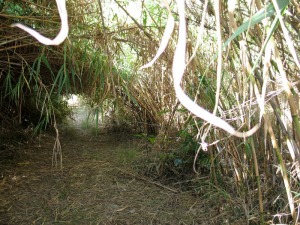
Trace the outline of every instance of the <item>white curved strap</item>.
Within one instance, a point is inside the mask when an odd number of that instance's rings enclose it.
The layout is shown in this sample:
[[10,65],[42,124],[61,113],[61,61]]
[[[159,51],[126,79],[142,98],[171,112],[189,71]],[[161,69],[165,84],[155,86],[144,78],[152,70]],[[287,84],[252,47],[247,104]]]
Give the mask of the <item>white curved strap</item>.
[[18,27],[23,30],[27,32],[37,39],[39,42],[45,45],[58,45],[62,43],[66,38],[68,36],[69,28],[68,23],[68,19],[66,7],[66,1],[64,0],[56,0],[56,2],[58,9],[61,21],[61,27],[60,31],[56,37],[52,40],[42,35],[38,32],[20,23],[16,23],[11,25],[13,27]]

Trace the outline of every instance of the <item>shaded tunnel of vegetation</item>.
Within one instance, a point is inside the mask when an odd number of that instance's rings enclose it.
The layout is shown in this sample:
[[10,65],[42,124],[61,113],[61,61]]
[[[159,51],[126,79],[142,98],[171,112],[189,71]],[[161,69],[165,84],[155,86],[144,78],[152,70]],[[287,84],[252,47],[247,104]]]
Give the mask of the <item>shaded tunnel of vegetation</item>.
[[[116,224],[120,223],[161,224],[177,221],[188,224],[294,224],[299,223],[300,201],[300,125],[299,121],[300,65],[299,59],[300,47],[300,4],[297,0],[243,1],[207,1],[201,0],[185,1],[186,47],[186,67],[181,85],[186,93],[193,101],[240,131],[245,132],[258,123],[261,127],[251,137],[237,138],[197,117],[178,100],[174,89],[172,68],[175,49],[180,38],[180,8],[175,1],[129,1],[109,0],[103,1],[67,0],[67,8],[70,31],[66,40],[59,46],[44,46],[20,28],[10,26],[14,23],[22,23],[49,37],[53,37],[58,33],[61,22],[55,1],[10,1],[0,0],[0,124],[0,194],[4,196],[15,176],[10,176],[8,171],[20,164],[22,157],[20,146],[33,146],[44,139],[52,144],[54,151],[44,149],[46,157],[52,156],[52,166],[58,170],[71,165],[63,156],[64,150],[61,139],[70,144],[80,141],[87,146],[88,140],[94,140],[93,148],[106,139],[115,144],[118,138],[126,140],[139,149],[138,153],[125,147],[127,153],[118,153],[134,172],[123,172],[124,177],[128,176],[148,182],[178,195],[178,199],[191,203],[189,214],[199,200],[207,201],[210,208],[206,208],[206,216],[200,218],[200,205],[193,215],[178,220],[167,218],[154,220],[144,217],[137,220],[101,220],[103,224]],[[92,117],[94,133],[87,136],[75,134],[68,127],[76,117],[79,108],[70,106],[67,100],[77,95],[89,121]],[[152,60],[163,41],[169,12],[175,19],[175,28],[164,51],[152,66],[145,69],[139,69]],[[9,204],[2,203],[0,207],[0,216],[8,212]],[[13,220],[3,217],[0,223],[11,225]],[[99,166],[91,159],[91,165],[99,170]],[[220,201],[224,204],[221,208],[214,206]],[[100,139],[103,135],[117,138]],[[211,210],[222,216],[212,216]],[[185,197],[186,192],[195,197]],[[115,169],[111,165],[109,174]],[[131,209],[130,213],[134,214],[136,209]]]

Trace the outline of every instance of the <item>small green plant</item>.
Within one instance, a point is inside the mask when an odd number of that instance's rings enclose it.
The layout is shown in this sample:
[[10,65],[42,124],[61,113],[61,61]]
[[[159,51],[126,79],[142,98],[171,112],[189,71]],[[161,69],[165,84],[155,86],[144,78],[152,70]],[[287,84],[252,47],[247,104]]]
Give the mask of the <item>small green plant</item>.
[[119,162],[125,164],[132,164],[136,159],[138,155],[138,151],[135,149],[125,149],[127,150],[123,150],[119,152],[117,157]]
[[148,135],[143,133],[141,134],[136,134],[133,136],[140,138],[144,140],[152,145],[154,145],[156,141],[156,136],[154,135]]

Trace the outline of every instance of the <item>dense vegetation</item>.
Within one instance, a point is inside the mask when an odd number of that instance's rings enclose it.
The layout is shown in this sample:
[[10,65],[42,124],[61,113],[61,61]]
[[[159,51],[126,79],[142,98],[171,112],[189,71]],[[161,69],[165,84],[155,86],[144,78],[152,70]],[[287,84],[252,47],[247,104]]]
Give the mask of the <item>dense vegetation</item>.
[[[45,128],[54,128],[57,135],[56,147],[59,154],[59,130],[56,125],[71,113],[62,97],[71,94],[78,94],[86,98],[92,109],[99,113],[109,113],[118,127],[126,127],[148,140],[157,156],[153,167],[146,167],[151,176],[168,176],[174,179],[185,179],[192,176],[208,176],[211,184],[218,190],[239,198],[249,222],[255,217],[262,223],[266,221],[296,222],[298,218],[300,185],[300,130],[299,117],[300,35],[300,3],[295,0],[275,1],[206,1],[202,0],[186,1],[184,7],[174,1],[103,1],[69,0],[67,4],[70,31],[67,39],[60,46],[44,46],[21,29],[9,27],[14,23],[19,22],[33,28],[48,37],[53,37],[58,33],[61,21],[54,1],[8,1],[0,0],[1,17],[0,116],[2,133],[22,127],[26,129],[31,126],[36,134]],[[176,76],[180,55],[186,63],[183,79],[178,81]],[[161,46],[168,42],[166,48],[153,65],[144,69],[139,68],[152,60]],[[192,99],[194,108],[189,106],[180,96],[179,87]],[[164,35],[165,30],[172,30],[171,19],[175,20],[175,28],[171,36]],[[182,42],[186,45],[185,51],[174,56],[175,48],[180,49]],[[197,182],[190,185],[197,191],[201,184]],[[248,135],[247,131],[259,126],[255,133]],[[204,109],[212,113],[205,114],[198,110]],[[186,31],[181,27],[186,24]],[[239,131],[232,131],[232,127]]]

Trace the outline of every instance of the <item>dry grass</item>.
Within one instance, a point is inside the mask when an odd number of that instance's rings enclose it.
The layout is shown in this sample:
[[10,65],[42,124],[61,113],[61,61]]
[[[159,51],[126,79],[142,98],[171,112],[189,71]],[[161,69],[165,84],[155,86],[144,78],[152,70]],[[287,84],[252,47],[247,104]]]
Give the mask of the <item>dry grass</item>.
[[[64,157],[64,165],[63,172],[51,170],[51,150],[54,138],[48,135],[41,137],[41,145],[24,145],[20,148],[15,146],[21,157],[12,165],[1,166],[2,180],[0,188],[1,192],[0,219],[0,224],[55,224],[59,223],[72,224],[208,224],[233,224],[238,219],[243,220],[243,212],[239,212],[239,206],[235,207],[236,212],[230,210],[229,204],[234,204],[225,196],[212,196],[217,194],[216,189],[210,193],[206,190],[200,193],[200,187],[198,183],[198,197],[193,196],[191,191],[182,191],[171,186],[162,185],[159,181],[154,182],[132,170],[129,164],[117,163],[120,152],[126,152],[136,146],[136,140],[123,136],[78,136],[70,138],[66,135],[61,139]],[[223,204],[215,205],[216,199]],[[203,194],[210,194],[209,198]]]

